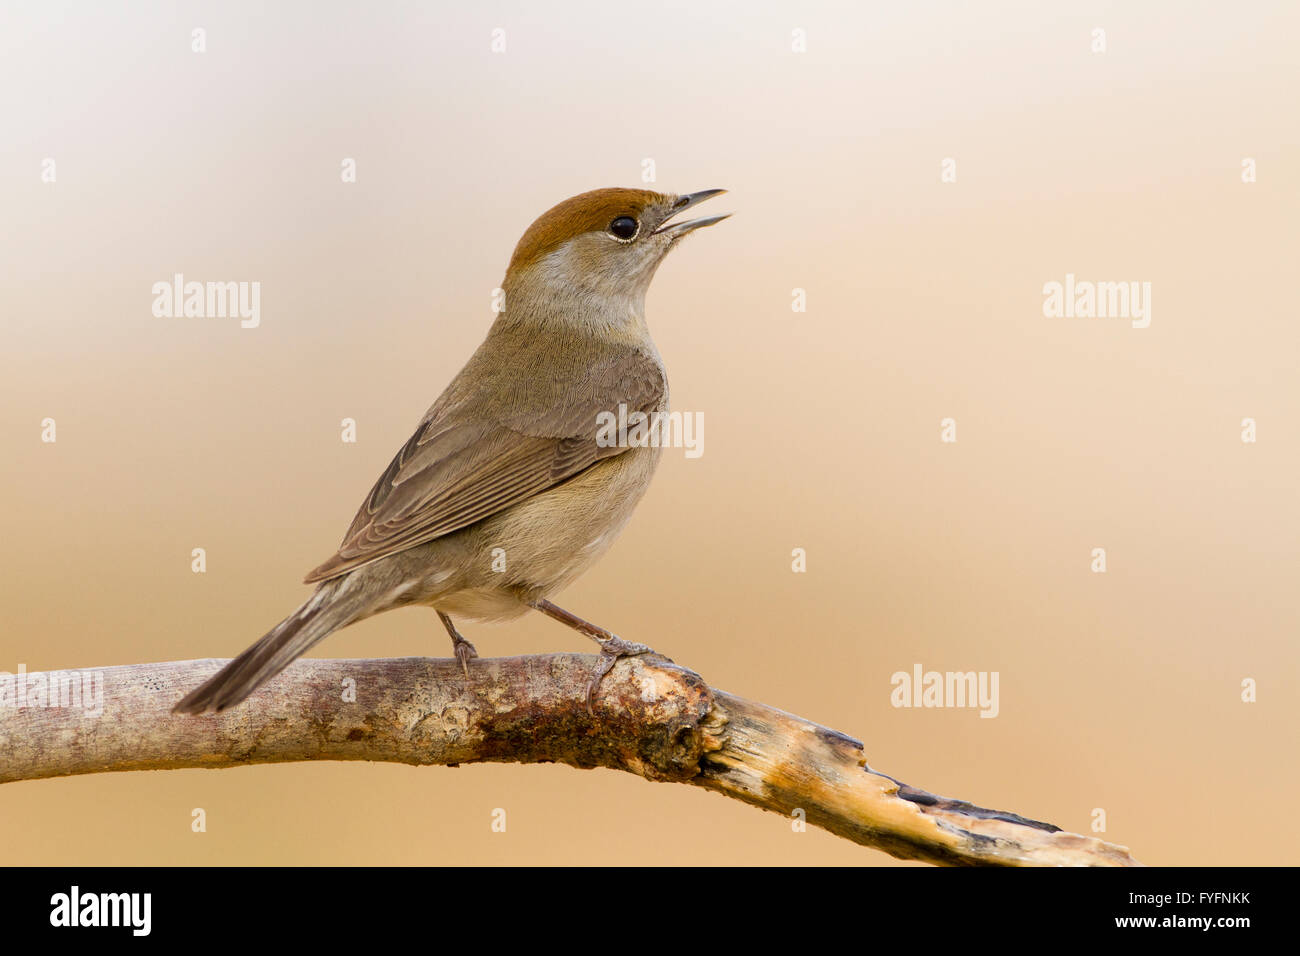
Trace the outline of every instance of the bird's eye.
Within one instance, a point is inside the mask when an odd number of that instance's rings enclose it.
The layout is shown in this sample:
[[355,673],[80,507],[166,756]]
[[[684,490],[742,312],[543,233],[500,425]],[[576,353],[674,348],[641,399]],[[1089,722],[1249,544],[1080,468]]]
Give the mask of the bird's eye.
[[614,219],[608,227],[609,234],[621,241],[629,241],[634,238],[639,230],[639,224],[636,219],[626,216],[621,216]]

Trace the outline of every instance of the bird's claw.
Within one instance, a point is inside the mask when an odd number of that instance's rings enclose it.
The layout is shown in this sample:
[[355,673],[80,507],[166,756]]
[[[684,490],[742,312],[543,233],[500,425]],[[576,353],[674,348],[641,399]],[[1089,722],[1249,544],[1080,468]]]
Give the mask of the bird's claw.
[[463,638],[455,642],[454,647],[455,656],[459,660],[466,677],[469,677],[469,660],[478,657],[476,650],[472,644],[467,640]]
[[595,669],[586,689],[586,702],[589,713],[594,713],[594,695],[602,679],[613,667],[620,658],[648,654],[658,654],[655,650],[647,645],[623,640],[612,636],[601,641],[601,652]]

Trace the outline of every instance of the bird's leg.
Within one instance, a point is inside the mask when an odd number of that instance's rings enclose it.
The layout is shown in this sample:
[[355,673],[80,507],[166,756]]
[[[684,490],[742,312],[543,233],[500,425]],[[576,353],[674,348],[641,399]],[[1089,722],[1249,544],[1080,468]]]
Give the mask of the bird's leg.
[[455,656],[460,662],[466,676],[469,677],[469,660],[478,656],[476,650],[472,644],[458,632],[450,617],[439,610],[438,615],[449,634],[452,640]]
[[588,709],[591,709],[593,695],[603,677],[614,665],[619,658],[657,652],[647,645],[625,641],[612,633],[581,618],[561,608],[546,599],[530,602],[533,608],[595,640],[601,646],[601,655],[586,692]]

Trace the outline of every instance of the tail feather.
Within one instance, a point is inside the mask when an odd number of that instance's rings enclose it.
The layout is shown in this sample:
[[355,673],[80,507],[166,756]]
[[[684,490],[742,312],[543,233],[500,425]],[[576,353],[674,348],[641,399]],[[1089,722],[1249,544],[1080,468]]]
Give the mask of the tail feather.
[[359,619],[361,608],[356,599],[350,600],[342,593],[347,589],[341,579],[324,584],[311,598],[250,647],[174,706],[173,712],[194,714],[223,710],[238,704],[329,634]]

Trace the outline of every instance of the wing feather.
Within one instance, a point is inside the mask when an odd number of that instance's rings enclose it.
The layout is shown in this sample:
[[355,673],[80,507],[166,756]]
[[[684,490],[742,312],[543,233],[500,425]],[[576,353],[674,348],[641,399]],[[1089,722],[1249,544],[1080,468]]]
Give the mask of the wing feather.
[[621,403],[630,411],[652,412],[666,403],[666,382],[657,354],[630,348],[594,359],[575,383],[552,378],[547,400],[494,409],[491,387],[459,395],[453,383],[381,475],[355,517],[335,555],[306,576],[309,583],[336,577],[364,564],[460,530],[577,475],[600,460],[626,450],[619,447],[602,447],[597,441],[599,412],[617,413]]

